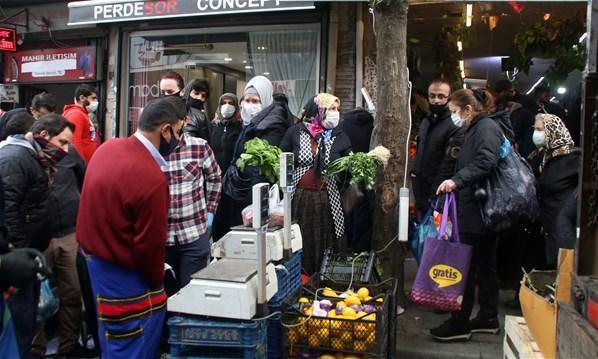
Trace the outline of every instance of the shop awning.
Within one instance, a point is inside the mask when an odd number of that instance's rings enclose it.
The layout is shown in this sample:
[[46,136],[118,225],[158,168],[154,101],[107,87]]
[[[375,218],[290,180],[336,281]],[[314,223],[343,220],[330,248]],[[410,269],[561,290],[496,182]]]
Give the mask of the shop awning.
[[69,20],[68,25],[78,25],[130,21],[172,18],[194,16],[228,14],[274,11],[314,9],[314,1],[250,0],[153,0],[139,1],[117,0],[92,0],[90,1],[77,1],[69,3]]

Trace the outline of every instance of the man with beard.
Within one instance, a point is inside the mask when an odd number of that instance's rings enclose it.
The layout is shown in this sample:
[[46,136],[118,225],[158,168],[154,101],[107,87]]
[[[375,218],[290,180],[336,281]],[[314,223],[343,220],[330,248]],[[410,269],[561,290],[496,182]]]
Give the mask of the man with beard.
[[495,83],[494,88],[495,102],[497,107],[497,111],[502,111],[507,110],[510,114],[510,121],[514,136],[515,143],[520,154],[525,158],[535,149],[532,139],[534,120],[534,114],[521,103],[516,100],[517,93],[512,84],[509,80],[500,80]]
[[413,170],[411,174],[417,211],[420,218],[428,211],[432,200],[436,199],[436,190],[442,181],[449,178],[453,175],[456,161],[460,147],[463,141],[463,130],[456,126],[451,119],[451,113],[447,105],[448,99],[451,92],[450,84],[445,79],[436,79],[431,82],[428,89],[428,100],[430,104],[430,110],[423,119],[420,127],[417,142],[417,150]]
[[95,126],[91,120],[90,114],[97,110],[99,102],[98,103],[97,89],[87,84],[82,84],[76,88],[74,95],[75,99],[75,103],[70,105],[65,105],[63,109],[63,116],[77,127],[73,139],[73,145],[84,159],[88,163],[96,150],[98,142],[97,139],[98,134]]
[[[35,133],[19,134],[12,135],[0,144],[0,174],[3,184],[5,207],[4,211],[8,243],[15,248],[33,248],[43,252],[48,245],[51,236],[48,206],[49,186],[56,171],[56,164],[66,155],[76,127],[61,116],[55,116],[50,118],[37,120]],[[35,281],[23,285],[8,300],[9,307],[13,315],[19,350],[21,358],[30,358],[32,342],[34,337],[40,288],[40,283]],[[24,113],[12,120],[15,124],[20,121],[31,122],[31,115]]]

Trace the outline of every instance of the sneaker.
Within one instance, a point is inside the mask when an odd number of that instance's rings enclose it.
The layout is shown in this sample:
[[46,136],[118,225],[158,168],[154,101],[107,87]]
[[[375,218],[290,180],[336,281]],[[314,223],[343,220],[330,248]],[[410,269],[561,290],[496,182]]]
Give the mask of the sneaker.
[[472,333],[479,333],[498,334],[500,330],[500,325],[498,320],[496,317],[488,319],[482,319],[476,317],[470,321],[469,325]]
[[445,342],[462,341],[466,341],[470,339],[472,333],[469,327],[469,323],[460,323],[451,319],[449,319],[439,326],[430,330],[430,335],[435,339],[439,341]]

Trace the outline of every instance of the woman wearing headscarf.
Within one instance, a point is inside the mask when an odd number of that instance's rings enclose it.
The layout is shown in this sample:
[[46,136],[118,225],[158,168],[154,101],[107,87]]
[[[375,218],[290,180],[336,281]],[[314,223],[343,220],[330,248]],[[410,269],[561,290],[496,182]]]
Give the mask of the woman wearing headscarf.
[[298,222],[301,228],[303,241],[303,267],[309,273],[317,272],[321,263],[323,251],[330,247],[337,250],[343,247],[341,242],[344,238],[344,220],[340,197],[340,184],[335,181],[325,182],[322,174],[331,162],[350,153],[351,149],[350,139],[338,125],[340,117],[339,110],[340,100],[331,94],[321,93],[308,101],[304,108],[301,122],[295,125],[288,130],[280,146],[283,151],[294,153],[295,163],[293,207],[293,216]]
[[[237,141],[242,129],[240,113],[240,109],[237,96],[231,93],[224,93],[219,100],[219,105],[211,125],[211,146],[214,152],[217,162],[221,169],[222,173],[226,172],[233,158],[233,152]],[[230,219],[235,217],[234,212],[236,209],[233,199],[224,193],[222,193],[221,200],[215,216],[213,230],[213,238],[218,239],[227,233],[231,226],[237,225],[239,223],[231,223]]]
[[537,148],[530,156],[532,163],[536,164],[534,170],[538,176],[537,193],[539,200],[541,212],[540,219],[544,233],[546,259],[549,266],[556,268],[558,253],[558,236],[557,219],[560,211],[576,189],[578,184],[580,164],[580,152],[574,149],[574,143],[568,130],[562,120],[554,114],[537,114],[535,119],[534,132],[532,139]]
[[[234,200],[234,207],[231,211],[229,218],[231,226],[242,224],[241,213],[242,209],[251,204],[251,189],[253,185],[262,182],[268,182],[264,177],[260,175],[258,167],[247,165],[242,172],[236,167],[235,162],[245,150],[245,143],[255,138],[259,138],[266,141],[271,145],[278,146],[288,128],[292,125],[292,120],[289,116],[288,108],[284,102],[276,102],[273,98],[273,86],[269,79],[263,76],[255,76],[246,85],[244,91],[240,114],[243,128],[236,142],[231,162],[223,178],[223,188],[225,193]],[[224,228],[224,234],[230,228]]]

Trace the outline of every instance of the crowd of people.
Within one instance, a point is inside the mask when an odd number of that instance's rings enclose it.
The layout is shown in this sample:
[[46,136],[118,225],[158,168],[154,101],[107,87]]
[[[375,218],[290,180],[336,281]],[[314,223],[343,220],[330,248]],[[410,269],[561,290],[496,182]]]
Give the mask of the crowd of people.
[[[429,111],[420,125],[415,159],[411,175],[418,218],[436,206],[443,193],[456,192],[460,241],[474,247],[461,311],[453,312],[445,323],[429,332],[438,341],[468,340],[473,333],[498,333],[500,329],[498,317],[499,287],[518,289],[518,282],[522,274],[520,268],[556,269],[558,248],[573,248],[575,244],[575,207],[580,165],[580,151],[576,148],[566,124],[566,112],[557,104],[549,101],[549,89],[538,85],[533,98],[519,93],[508,80],[498,81],[492,89],[462,89],[452,92],[449,82],[440,79],[432,81],[428,89]],[[498,233],[488,228],[483,221],[478,190],[498,164],[504,139],[508,140],[515,150],[527,160],[536,177],[536,191],[541,213],[521,215],[537,221],[523,219]],[[477,286],[479,309],[475,317],[471,318]],[[517,295],[510,305],[519,306]]]
[[[90,115],[98,108],[98,90],[83,84],[74,91],[75,104],[65,106],[61,115],[56,113],[56,102],[49,92],[36,95],[28,107],[9,111],[0,117],[0,214],[2,290],[12,289],[0,308],[11,310],[18,354],[23,358],[43,357],[46,350],[46,326],[36,317],[41,288],[38,277],[50,274],[61,304],[55,319],[59,355],[78,357],[149,357],[157,352],[165,337],[166,299],[191,281],[191,275],[209,265],[212,244],[242,222],[241,212],[251,201],[251,186],[268,181],[256,166],[236,166],[247,142],[256,137],[295,155],[293,218],[300,224],[303,240],[303,269],[308,273],[318,272],[324,250],[330,247],[338,251],[370,249],[373,193],[364,190],[366,197],[350,214],[344,213],[340,197],[348,184],[322,177],[331,161],[355,151],[368,152],[374,119],[361,108],[340,116],[340,98],[324,92],[309,98],[298,117],[291,112],[286,95],[274,93],[271,80],[259,75],[248,81],[240,98],[231,92],[220,95],[214,116],[209,116],[206,101],[211,96],[209,82],[199,78],[186,83],[180,73],[169,71],[160,76],[160,97],[147,103],[139,116],[137,131],[129,137],[102,141]],[[491,91],[463,89],[453,93],[447,80],[433,80],[428,89],[429,110],[419,126],[417,149],[411,175],[416,211],[419,219],[433,207],[442,193],[456,192],[461,242],[474,246],[471,269],[461,311],[452,314],[448,322],[430,331],[434,338],[447,341],[468,338],[475,332],[498,332],[498,285],[516,285],[511,275],[498,275],[523,265],[554,267],[558,248],[573,246],[574,236],[557,223],[565,223],[570,215],[562,210],[574,206],[580,157],[564,120],[567,113],[546,99],[545,88],[538,87],[536,100],[518,93],[509,81],[499,81]],[[541,211],[538,223],[524,223],[499,234],[489,231],[481,220],[476,188],[498,164],[502,138],[507,138],[518,152],[528,159],[536,174]],[[480,308],[475,318],[471,319],[476,284],[480,288],[478,298]],[[515,260],[501,260],[501,252],[516,251]],[[94,343],[93,347],[82,333],[83,323]],[[537,260],[538,243],[545,249],[541,260]],[[523,255],[531,247],[536,257]],[[165,284],[165,273],[173,275]]]

